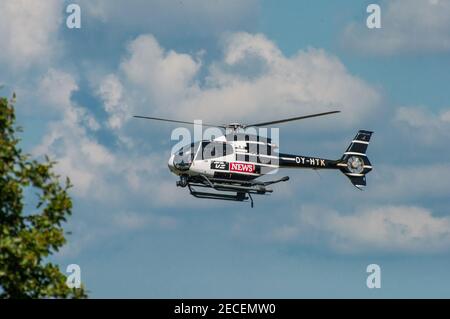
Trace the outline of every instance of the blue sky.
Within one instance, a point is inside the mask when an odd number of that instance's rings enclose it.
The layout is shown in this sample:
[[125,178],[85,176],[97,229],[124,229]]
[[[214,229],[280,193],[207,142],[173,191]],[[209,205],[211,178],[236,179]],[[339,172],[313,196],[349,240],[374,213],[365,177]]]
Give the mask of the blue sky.
[[[24,127],[23,148],[37,157],[47,154],[58,161],[57,172],[73,179],[74,212],[68,223],[68,245],[53,258],[64,269],[67,264],[80,264],[83,281],[94,297],[137,297],[142,298],[187,297],[272,297],[301,298],[318,297],[448,297],[450,293],[450,213],[449,209],[450,155],[446,142],[450,136],[450,2],[439,0],[343,1],[166,1],[47,0],[43,2],[3,0],[0,9],[6,18],[0,20],[0,41],[6,44],[0,55],[2,94],[18,93],[17,109],[18,123]],[[358,191],[338,172],[284,171],[292,177],[288,183],[276,186],[273,195],[256,199],[255,209],[246,204],[196,200],[175,186],[176,179],[165,166],[173,143],[169,137],[175,126],[133,120],[130,115],[137,114],[218,122],[267,120],[327,110],[337,105],[342,111],[340,115],[280,126],[281,151],[334,158],[340,156],[359,128],[376,131],[367,154],[374,165],[365,192]],[[73,2],[81,6],[82,28],[69,30],[65,25],[65,6]],[[366,266],[374,262],[382,267],[382,288],[373,290],[366,287]],[[378,2],[382,11],[382,29],[366,29],[366,6]]]

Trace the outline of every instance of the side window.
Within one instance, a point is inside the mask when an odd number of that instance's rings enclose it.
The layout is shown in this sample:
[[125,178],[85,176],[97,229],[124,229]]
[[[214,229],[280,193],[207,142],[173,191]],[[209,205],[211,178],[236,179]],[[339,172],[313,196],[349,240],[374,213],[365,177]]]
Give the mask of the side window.
[[263,144],[259,145],[259,153],[257,154],[266,155],[272,155],[272,146],[267,144]]
[[213,149],[211,145],[213,143],[207,142],[202,142],[201,157],[201,159],[207,159],[211,158],[212,154],[212,149]]
[[233,147],[229,144],[224,144],[225,146],[225,155],[230,155],[234,153]]
[[[202,146],[203,146],[203,151],[202,149],[203,154],[202,158],[205,159],[210,159],[224,156],[228,150],[228,149],[225,143],[215,142],[204,142]],[[231,146],[230,145],[231,150],[231,154],[233,150]]]

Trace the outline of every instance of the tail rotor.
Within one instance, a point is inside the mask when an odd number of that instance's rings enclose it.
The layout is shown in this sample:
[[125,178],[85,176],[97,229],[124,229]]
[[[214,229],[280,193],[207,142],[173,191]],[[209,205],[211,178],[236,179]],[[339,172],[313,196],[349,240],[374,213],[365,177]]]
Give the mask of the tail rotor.
[[361,190],[366,186],[366,174],[372,170],[372,166],[366,154],[367,149],[373,132],[364,130],[360,130],[356,135],[345,152],[337,165],[339,166],[342,173],[346,175],[354,186]]

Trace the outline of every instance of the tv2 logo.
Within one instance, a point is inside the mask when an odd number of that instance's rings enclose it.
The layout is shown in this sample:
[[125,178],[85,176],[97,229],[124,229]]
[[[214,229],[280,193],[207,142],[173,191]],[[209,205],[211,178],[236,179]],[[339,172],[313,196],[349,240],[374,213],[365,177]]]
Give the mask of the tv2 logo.
[[211,169],[224,170],[228,170],[229,165],[227,164],[229,163],[219,161],[215,161],[211,163]]

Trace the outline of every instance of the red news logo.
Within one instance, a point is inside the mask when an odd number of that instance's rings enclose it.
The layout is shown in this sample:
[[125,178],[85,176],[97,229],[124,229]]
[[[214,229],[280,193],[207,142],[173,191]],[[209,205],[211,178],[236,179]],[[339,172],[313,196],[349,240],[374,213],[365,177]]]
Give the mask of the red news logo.
[[230,163],[230,171],[240,172],[253,173],[255,170],[255,166],[254,164],[238,163]]

